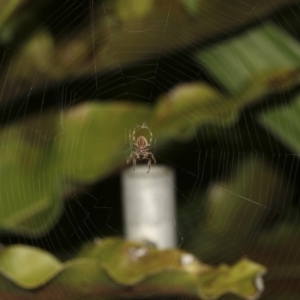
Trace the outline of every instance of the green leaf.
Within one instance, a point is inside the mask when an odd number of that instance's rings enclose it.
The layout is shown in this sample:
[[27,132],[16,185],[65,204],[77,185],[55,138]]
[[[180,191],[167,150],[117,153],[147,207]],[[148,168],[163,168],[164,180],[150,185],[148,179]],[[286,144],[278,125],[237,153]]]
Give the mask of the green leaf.
[[127,158],[125,151],[130,149],[125,145],[126,139],[129,144],[128,137],[124,135],[134,128],[137,124],[141,124],[149,119],[151,111],[146,105],[129,105],[123,102],[100,103],[90,102],[78,106],[64,112],[61,117],[60,123],[61,129],[61,133],[56,139],[54,149],[56,159],[52,162],[57,174],[72,181],[78,182],[89,183],[110,173],[119,164],[125,162]]
[[299,125],[300,109],[300,95],[298,94],[295,98],[291,104],[283,105],[279,105],[275,108],[270,109],[259,115],[257,119],[262,125],[285,145],[290,148],[293,153],[299,153],[300,149],[300,129]]
[[209,222],[211,222],[219,232],[230,235],[234,232],[236,236],[240,234],[244,236],[253,234],[258,231],[267,216],[271,215],[283,210],[284,204],[280,200],[292,197],[290,186],[286,177],[278,170],[272,166],[269,162],[258,156],[254,158],[249,157],[243,161],[239,162],[239,166],[233,172],[234,176],[229,180],[222,182],[217,182],[211,185],[208,196],[209,201],[207,214]]
[[10,125],[0,131],[0,137],[2,146],[0,148],[0,172],[1,180],[0,184],[1,188],[0,195],[2,208],[0,214],[0,231],[8,230],[26,234],[30,234],[35,235],[43,232],[53,225],[53,217],[57,218],[60,215],[62,207],[58,199],[62,197],[58,188],[49,157],[52,152],[53,141],[50,136],[56,132],[54,127],[52,132],[43,132],[41,128],[49,122],[50,127],[55,121],[57,116],[52,114],[44,114],[44,122],[37,131],[27,123]]
[[2,1],[0,4],[0,29],[2,30],[4,25],[7,21],[20,6],[22,3],[22,1],[20,0],[5,0],[7,1]]
[[[244,253],[244,248],[248,242],[250,237],[254,240],[259,241],[264,231],[266,224],[269,224],[271,220],[287,209],[286,204],[282,199],[291,199],[293,196],[293,190],[284,174],[270,164],[267,160],[259,156],[254,157],[247,157],[243,160],[239,159],[237,167],[233,169],[231,178],[225,181],[218,181],[211,184],[207,192],[205,210],[205,221],[198,225],[192,238],[188,243],[194,245],[191,249],[193,252],[202,257],[208,257],[213,260],[217,260],[231,253]],[[206,247],[197,248],[197,244],[209,245]],[[193,239],[197,239],[197,243],[193,242]]]
[[142,1],[136,0],[129,0],[125,2],[121,0],[117,0],[116,3],[116,14],[120,20],[121,21],[125,23],[129,24],[132,22],[137,22],[142,20],[148,15],[155,9],[155,0],[145,0],[141,2]]
[[[27,3],[23,0],[2,0],[0,3],[0,40],[2,44],[7,44],[12,42],[16,36],[17,31],[21,29],[23,34],[31,28],[31,25],[35,23],[34,16],[33,12],[42,6],[38,1],[32,0],[31,3]],[[29,25],[28,22],[30,20],[32,24]],[[29,11],[31,7],[31,15]],[[25,26],[27,28],[24,30]]]
[[208,85],[200,82],[195,82],[188,84],[181,84],[174,88],[166,95],[160,98],[154,112],[154,118],[151,123],[154,132],[158,134],[162,134],[178,140],[190,138],[194,135],[196,129],[200,126],[209,126],[209,125],[222,127],[227,125],[231,125],[237,118],[239,110],[243,103],[237,106],[235,101],[231,101],[223,96],[220,92]]
[[2,250],[0,256],[0,267],[2,276],[3,276],[10,280],[17,285],[23,288],[32,289],[44,284],[44,282],[50,281],[61,268],[61,263],[54,257],[48,253],[37,248],[19,245],[14,245]]
[[196,14],[197,16],[198,11],[202,1],[200,0],[181,0],[182,5],[183,5],[188,12],[190,14],[195,16]]
[[[84,298],[96,296],[124,296],[139,297],[148,295],[171,295],[178,294],[197,297],[204,299],[216,299],[229,292],[236,294],[246,299],[254,299],[262,290],[261,276],[267,271],[264,267],[247,259],[243,259],[231,267],[223,264],[218,267],[214,267],[201,263],[191,254],[178,249],[159,250],[152,246],[142,243],[124,241],[119,238],[108,238],[92,244],[86,245],[79,255],[72,260],[62,263],[48,253],[37,248],[19,245],[12,246],[2,250],[0,254],[0,282],[4,283],[0,286],[0,295],[4,289],[9,297],[29,297],[33,299],[49,299],[55,294],[59,294],[61,298],[69,297],[71,300],[74,296]],[[39,292],[29,292],[39,287]],[[20,288],[27,290],[27,292],[20,290]]]
[[[197,55],[197,60],[206,67],[209,72],[232,94],[240,93],[249,83],[254,84],[258,81],[262,81],[263,78],[258,78],[259,74],[265,78],[265,82],[268,82],[267,78],[271,78],[274,72],[285,72],[299,77],[300,55],[300,46],[298,42],[272,23],[267,23],[259,27],[227,41],[204,50],[199,51]],[[281,87],[285,85],[284,77],[281,77],[278,83]],[[275,89],[278,86],[274,85]]]

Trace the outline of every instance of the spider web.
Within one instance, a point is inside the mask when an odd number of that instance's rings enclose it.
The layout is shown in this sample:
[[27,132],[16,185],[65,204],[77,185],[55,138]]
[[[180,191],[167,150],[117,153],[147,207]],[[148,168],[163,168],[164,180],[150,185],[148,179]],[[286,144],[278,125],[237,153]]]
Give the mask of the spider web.
[[[24,127],[33,130],[28,122],[31,116],[38,116],[39,124],[47,121],[47,113],[54,110],[59,120],[59,131],[46,138],[45,143],[68,131],[65,121],[65,111],[81,106],[89,100],[109,105],[118,101],[130,105],[143,104],[150,108],[155,106],[162,95],[167,95],[172,88],[178,85],[197,81],[209,84],[215,89],[225,94],[231,94],[214,73],[195,59],[197,52],[222,47],[223,43],[240,37],[270,20],[299,42],[297,27],[283,17],[291,14],[298,20],[299,10],[297,2],[289,2],[284,9],[275,11],[271,3],[269,10],[272,14],[256,18],[251,22],[237,13],[232,21],[227,13],[214,8],[209,16],[218,15],[218,19],[211,17],[208,23],[202,23],[207,30],[189,28],[176,19],[178,7],[185,11],[183,15],[197,24],[202,20],[196,13],[191,15],[196,1],[166,1],[162,3],[147,1],[142,5],[132,0],[127,12],[121,1],[91,1],[49,2],[44,18],[17,48],[13,47],[14,36],[6,39],[13,44],[2,44],[3,57],[1,68],[2,77],[1,120],[4,132],[8,126]],[[186,118],[194,131],[191,139],[182,142],[175,138],[157,142],[155,154],[158,165],[169,165],[176,173],[177,216],[175,216],[179,240],[178,246],[194,253],[203,261],[213,263],[232,262],[246,255],[271,269],[267,280],[267,289],[262,299],[273,299],[279,290],[278,299],[299,299],[299,284],[294,282],[299,274],[299,255],[298,178],[298,154],[267,128],[258,122],[257,115],[267,115],[272,108],[285,109],[285,105],[292,104],[297,90],[289,89],[253,107],[245,107],[235,125],[220,128],[216,123],[199,127],[184,111],[181,118]],[[134,127],[128,127],[128,122],[113,115],[105,127],[115,126],[124,138],[124,148],[112,151],[107,163],[114,157],[123,163],[115,166],[100,179],[87,181],[74,179],[73,168],[64,170],[65,181],[72,184],[72,188],[64,199],[62,216],[54,221],[49,232],[39,238],[30,238],[24,234],[5,234],[1,239],[4,244],[21,243],[38,246],[54,253],[62,259],[72,257],[83,243],[94,238],[115,235],[123,235],[120,177],[121,169],[125,168],[131,149],[125,145]],[[33,68],[20,52],[36,34],[41,35],[40,48],[36,55],[37,67]],[[60,69],[54,63],[52,52],[47,52],[50,47],[65,56],[82,55],[83,59],[76,60],[80,68],[72,68],[71,58],[63,67],[66,75],[60,77]],[[33,195],[48,183],[41,173],[41,178],[31,189]],[[243,14],[252,14],[259,4],[243,3]],[[85,146],[74,143],[69,153],[63,154],[66,160],[77,150]],[[92,43],[87,56],[84,45],[87,36]],[[147,5],[154,10],[155,17],[148,18]],[[9,185],[7,189],[16,189],[22,194],[22,187]],[[74,36],[80,42],[73,48],[71,41]],[[57,46],[50,45],[49,36],[53,36]],[[21,141],[17,139],[15,147],[23,147]],[[257,78],[250,74],[250,81],[256,82]],[[13,209],[16,204],[12,201],[8,210]],[[79,125],[78,135],[85,134]],[[47,147],[41,151],[46,156]],[[4,141],[0,147],[7,147]]]

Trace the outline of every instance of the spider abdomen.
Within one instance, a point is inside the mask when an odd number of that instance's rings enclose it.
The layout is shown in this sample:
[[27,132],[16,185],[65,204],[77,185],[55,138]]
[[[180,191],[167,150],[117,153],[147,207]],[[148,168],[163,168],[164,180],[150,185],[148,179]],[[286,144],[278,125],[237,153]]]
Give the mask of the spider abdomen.
[[139,136],[136,143],[139,149],[142,149],[147,148],[145,147],[149,144],[148,143],[145,137],[143,136]]

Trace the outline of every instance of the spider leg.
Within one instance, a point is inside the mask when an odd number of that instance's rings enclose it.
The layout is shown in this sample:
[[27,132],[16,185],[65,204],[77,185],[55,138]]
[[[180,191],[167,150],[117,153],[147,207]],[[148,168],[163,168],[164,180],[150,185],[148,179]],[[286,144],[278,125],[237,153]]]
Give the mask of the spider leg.
[[131,153],[127,160],[127,164],[133,159],[133,155],[135,154]]
[[[132,144],[132,138],[130,130],[129,132],[129,139],[130,147]],[[132,147],[131,146],[131,148],[132,148]]]
[[147,128],[149,132],[150,136],[149,144],[151,145],[153,136],[152,133],[148,127]]
[[151,159],[152,158],[148,157],[148,169],[147,173],[149,173],[151,166]]
[[156,160],[153,154],[150,152],[149,155],[153,161],[155,164],[156,162]]
[[136,133],[136,131],[140,129],[140,125],[136,125],[136,126],[133,131],[132,134],[132,139],[133,143],[135,143]]
[[135,171],[136,161],[136,157],[134,157],[133,160],[133,171]]

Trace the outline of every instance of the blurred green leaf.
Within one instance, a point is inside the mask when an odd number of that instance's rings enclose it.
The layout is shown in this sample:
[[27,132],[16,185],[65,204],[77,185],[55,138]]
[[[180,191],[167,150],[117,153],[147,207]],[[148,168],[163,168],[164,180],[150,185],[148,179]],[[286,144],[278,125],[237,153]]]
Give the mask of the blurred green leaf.
[[[2,43],[6,45],[9,44],[10,47],[19,45],[34,31],[39,27],[41,19],[39,15],[43,13],[43,10],[47,10],[52,0],[39,1],[37,0],[2,0],[0,3],[0,39]],[[7,55],[10,56],[11,53]]]
[[[1,130],[0,135],[1,144],[0,151],[1,203],[0,222],[0,227],[1,231],[8,230],[35,235],[43,232],[53,225],[53,218],[57,218],[60,213],[62,208],[61,203],[57,199],[62,197],[59,191],[55,174],[53,172],[51,161],[48,159],[52,152],[53,138],[57,132],[57,128],[52,126],[58,116],[51,113],[44,115],[43,124],[38,117],[39,127],[36,132],[34,128],[21,124],[15,124],[7,127]],[[47,121],[52,128],[49,132],[43,131],[43,127],[47,127]]]
[[204,0],[181,0],[182,5],[183,5],[188,12],[189,14],[193,15],[197,15],[199,7],[201,7],[201,2]]
[[258,121],[270,132],[283,143],[290,148],[293,153],[299,155],[300,147],[300,129],[299,125],[300,109],[300,95],[298,94],[292,102],[292,103],[284,105],[278,105],[277,107],[271,108],[258,116]]
[[257,156],[257,158],[249,158],[239,163],[239,167],[233,172],[233,177],[229,181],[213,183],[210,187],[208,198],[209,200],[207,215],[209,222],[215,225],[215,229],[225,234],[231,234],[239,235],[237,231],[241,230],[241,235],[250,235],[259,230],[265,220],[267,215],[283,210],[285,204],[280,200],[292,197],[291,191],[287,178],[278,170],[277,170],[268,162]]
[[242,162],[238,160],[239,164],[232,172],[232,177],[225,181],[212,183],[207,193],[205,211],[205,221],[200,225],[193,237],[198,241],[194,245],[209,245],[209,247],[196,248],[197,246],[190,248],[193,252],[202,257],[208,257],[213,260],[226,256],[226,254],[243,252],[244,247],[250,237],[255,236],[258,241],[274,217],[286,210],[286,203],[281,199],[291,199],[293,195],[293,190],[284,174],[274,167],[266,160],[259,156],[246,158]]
[[146,0],[142,1],[136,0],[129,0],[125,2],[121,0],[117,0],[116,3],[116,14],[119,19],[123,22],[128,23],[140,21],[142,20],[155,9],[155,0]]
[[[296,77],[299,84],[300,50],[300,46],[298,42],[275,25],[270,22],[258,27],[227,41],[204,50],[199,51],[197,55],[197,60],[204,65],[211,74],[232,94],[240,93],[249,83],[254,84],[264,79],[256,76],[261,76],[265,77],[266,85],[268,81],[267,78],[274,76],[274,72],[280,74],[288,73],[291,78]],[[285,76],[278,76],[278,80],[274,83],[274,87],[284,86],[286,80]]]
[[22,4],[23,0],[5,0],[0,3],[0,27],[2,30],[5,23],[6,23],[8,19],[12,16],[15,11],[19,8],[20,4]]
[[[235,101],[230,101],[224,97],[221,93],[214,88],[206,84],[198,82],[187,84],[181,84],[174,88],[167,94],[160,98],[154,112],[153,120],[151,122],[151,127],[158,136],[170,137],[178,140],[190,138],[194,135],[195,131],[199,126],[206,125],[220,126],[221,127],[232,124],[236,120],[239,113],[239,107],[237,106]],[[240,103],[242,107],[244,103]]]
[[13,18],[14,16],[17,12],[23,6],[25,1],[23,0],[5,0],[0,2],[0,39],[2,43],[5,43],[10,42],[13,36],[18,23],[22,19],[21,17],[17,18]]
[[[159,250],[152,246],[142,243],[130,242],[117,238],[108,238],[92,244],[86,245],[80,254],[72,260],[62,263],[48,253],[37,248],[19,245],[12,246],[1,250],[0,257],[0,281],[5,283],[0,289],[6,291],[7,295],[19,300],[26,296],[32,299],[48,299],[57,293],[62,298],[68,297],[72,300],[75,294],[77,298],[97,296],[132,296],[178,294],[200,297],[202,299],[216,299],[229,292],[236,294],[246,299],[255,299],[262,292],[261,277],[266,271],[264,267],[247,259],[243,259],[231,267],[223,264],[218,267],[214,267],[203,264],[191,254],[177,249],[165,250]],[[23,292],[19,288],[30,290],[39,288],[39,292]],[[15,286],[14,290],[10,282]],[[125,287],[131,287],[130,291]]]
[[48,253],[42,250],[37,248],[20,245],[15,245],[4,249],[2,249],[0,256],[0,267],[2,276],[3,276],[10,280],[17,285],[23,288],[32,289],[37,287],[52,279],[55,274],[59,271],[61,267],[61,263],[54,257]]
[[56,159],[53,162],[53,166],[56,170],[56,174],[61,176],[66,179],[77,182],[89,183],[108,174],[113,171],[115,167],[121,163],[124,164],[127,158],[125,151],[129,149],[125,144],[129,137],[124,135],[134,128],[137,124],[141,124],[149,119],[151,111],[147,106],[138,104],[132,105],[120,102],[103,103],[89,102],[65,111],[62,115],[60,122],[61,130],[60,135],[56,138],[54,151]]

